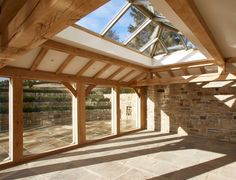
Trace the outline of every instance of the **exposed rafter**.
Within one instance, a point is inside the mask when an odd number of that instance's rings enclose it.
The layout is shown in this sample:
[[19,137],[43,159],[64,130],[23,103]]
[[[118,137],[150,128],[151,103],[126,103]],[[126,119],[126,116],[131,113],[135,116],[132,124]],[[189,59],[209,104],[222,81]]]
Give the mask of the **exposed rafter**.
[[91,60],[83,67],[82,67],[76,75],[76,77],[78,77],[82,76],[82,75],[90,66],[96,62],[95,60]]
[[51,40],[49,40],[42,45],[42,46],[46,48],[55,50],[67,53],[73,55],[79,56],[91,59],[95,59],[98,61],[100,61],[106,63],[111,63],[119,66],[128,67],[142,71],[147,72],[149,71],[149,69],[145,67],[127,62],[111,57],[110,57],[100,54],[90,51],[89,51],[75,47],[61,43]]
[[[12,18],[9,23],[4,23],[5,27],[1,30],[2,35],[0,55],[0,62],[1,66],[0,68],[6,65],[10,62],[17,56],[23,54],[40,45],[48,39],[52,37],[59,32],[68,26],[75,23],[79,19],[96,9],[108,1],[108,0],[46,0],[41,1],[37,0],[27,0],[24,4],[20,4],[17,8],[13,8],[13,12],[8,12]],[[4,21],[4,18],[9,18],[4,16],[1,20]],[[19,2],[11,1],[14,4]],[[7,11],[2,9],[3,12]],[[0,22],[0,23],[2,27],[2,22]]]
[[75,56],[73,55],[68,55],[68,56],[64,61],[59,67],[56,71],[56,74],[59,74],[63,72],[63,71],[66,67],[72,60]]
[[111,80],[112,79],[126,68],[122,67],[120,67],[120,68],[110,75],[107,79],[107,80]]
[[224,66],[224,61],[223,57],[216,44],[208,28],[200,14],[193,1],[191,0],[165,0],[169,5],[182,20],[186,25],[192,32],[200,42],[212,56],[217,64],[221,66]]
[[42,61],[46,54],[47,54],[48,50],[44,48],[42,48],[33,62],[33,64],[32,64],[30,69],[31,71],[35,71],[39,65]]
[[93,76],[93,78],[97,78],[101,75],[108,69],[112,66],[112,64],[108,64],[106,65],[99,71]]

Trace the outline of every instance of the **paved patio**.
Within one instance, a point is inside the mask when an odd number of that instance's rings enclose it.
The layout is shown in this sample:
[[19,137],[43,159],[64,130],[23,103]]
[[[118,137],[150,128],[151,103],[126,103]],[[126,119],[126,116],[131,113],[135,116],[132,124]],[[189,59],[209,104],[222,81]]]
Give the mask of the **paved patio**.
[[32,162],[2,171],[0,173],[0,179],[38,179],[42,180],[77,179],[119,179],[123,180],[150,179],[159,179],[164,180],[171,179],[175,180],[190,179],[196,179],[225,180],[236,179],[236,153],[235,155],[236,144],[233,144],[194,137],[182,136],[174,134],[162,134],[155,132],[143,131],[137,133],[106,141],[71,151],[51,156]]
[[[41,128],[26,130],[24,132],[24,155],[37,154],[50,150],[51,150],[72,144],[72,125],[55,125],[57,126],[52,126]],[[98,120],[96,121],[86,121],[86,132],[87,140],[93,140],[98,139],[112,135],[111,128],[111,120]],[[8,134],[3,132],[0,136],[0,162],[8,158]],[[135,123],[132,121],[126,122],[128,121],[122,121],[121,126],[124,131],[129,131],[135,129]]]

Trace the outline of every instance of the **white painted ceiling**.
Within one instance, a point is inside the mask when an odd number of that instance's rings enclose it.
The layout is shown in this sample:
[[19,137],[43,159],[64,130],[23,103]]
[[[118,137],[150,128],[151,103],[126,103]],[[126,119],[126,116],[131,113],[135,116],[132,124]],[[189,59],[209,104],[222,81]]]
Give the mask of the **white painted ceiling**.
[[236,0],[194,0],[195,3],[201,15],[206,23],[217,43],[217,44],[225,58],[232,57],[236,57],[236,37],[235,33],[236,29]]

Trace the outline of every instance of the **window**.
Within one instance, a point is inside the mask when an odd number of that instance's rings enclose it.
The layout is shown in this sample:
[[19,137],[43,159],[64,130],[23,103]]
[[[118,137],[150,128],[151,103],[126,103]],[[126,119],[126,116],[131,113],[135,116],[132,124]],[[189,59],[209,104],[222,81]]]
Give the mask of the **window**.
[[50,150],[56,149],[65,146],[72,144],[72,96],[62,84],[51,82],[38,81],[28,80],[24,80],[23,83],[23,112],[24,130],[23,137],[24,155],[37,154]]
[[146,20],[146,18],[139,10],[134,7],[130,7],[127,11],[120,19],[105,35],[105,37],[107,37],[119,42],[122,43],[127,40],[134,31]]
[[105,137],[106,137],[112,134],[112,130],[111,121],[112,121],[111,102],[112,97],[111,92],[111,88],[104,88],[100,87],[98,88],[94,88],[89,94],[86,99],[86,139],[88,140],[92,140],[99,139]]
[[139,50],[143,47],[149,42],[155,38],[157,37],[157,35],[159,27],[156,23],[153,22],[148,25],[127,44],[127,46],[134,49]]
[[176,51],[185,49],[185,47],[178,33],[174,31],[167,28],[164,28],[162,34],[161,38],[160,38],[164,44],[168,51],[169,52],[174,52]]
[[138,110],[139,104],[138,97],[135,91],[131,88],[121,88],[120,95],[120,103],[121,121],[120,119],[121,126],[120,128],[121,132],[125,132],[137,129],[138,127]]
[[85,28],[97,33],[101,33],[105,28],[106,26],[114,17],[119,11],[127,2],[126,0],[110,0],[110,1],[101,7],[97,9],[91,13],[86,16],[76,23],[77,24]]
[[5,160],[10,160],[9,151],[9,79],[0,77],[0,162],[7,161]]
[[94,32],[107,39],[115,41],[121,45],[132,49],[145,55],[151,57],[161,54],[165,54],[170,53],[181,50],[196,49],[196,47],[184,36],[183,36],[163,14],[157,10],[152,5],[148,0],[141,1],[135,2],[137,1],[116,0],[112,0],[82,19],[75,24],[77,24]]

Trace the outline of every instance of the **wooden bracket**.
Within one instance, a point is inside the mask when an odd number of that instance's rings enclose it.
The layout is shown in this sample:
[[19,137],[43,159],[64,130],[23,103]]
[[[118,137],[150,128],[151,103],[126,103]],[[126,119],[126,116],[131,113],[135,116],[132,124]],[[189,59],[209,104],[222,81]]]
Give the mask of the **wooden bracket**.
[[62,82],[63,84],[69,91],[71,93],[75,96],[73,97],[77,97],[77,93],[74,87],[68,82]]

